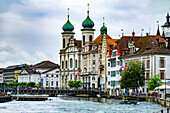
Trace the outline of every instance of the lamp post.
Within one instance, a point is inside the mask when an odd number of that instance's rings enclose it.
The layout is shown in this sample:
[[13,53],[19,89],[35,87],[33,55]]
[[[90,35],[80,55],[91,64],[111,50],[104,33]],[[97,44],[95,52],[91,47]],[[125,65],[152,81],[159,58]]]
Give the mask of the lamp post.
[[[167,20],[165,24],[163,26],[162,24],[163,32],[163,36],[164,34],[163,38],[168,41],[168,47],[166,48],[170,49],[170,24],[169,20],[170,16],[169,18],[169,13],[167,13],[167,17],[166,15]],[[165,77],[165,100],[166,98],[166,75]]]

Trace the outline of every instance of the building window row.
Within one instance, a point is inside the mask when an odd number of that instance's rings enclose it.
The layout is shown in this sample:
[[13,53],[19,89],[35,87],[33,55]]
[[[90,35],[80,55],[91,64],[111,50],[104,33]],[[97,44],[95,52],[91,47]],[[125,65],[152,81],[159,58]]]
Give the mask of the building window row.
[[111,81],[111,85],[112,87],[116,86],[116,81]]
[[116,61],[111,61],[111,67],[116,67]]
[[116,77],[116,71],[111,71],[111,77]]

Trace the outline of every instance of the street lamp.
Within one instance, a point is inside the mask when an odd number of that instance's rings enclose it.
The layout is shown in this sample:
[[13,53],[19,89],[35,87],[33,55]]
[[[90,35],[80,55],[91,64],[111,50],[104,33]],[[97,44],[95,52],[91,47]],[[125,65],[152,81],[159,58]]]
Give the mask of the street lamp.
[[[170,16],[169,18],[169,13],[167,13],[166,19],[167,17],[167,21],[163,26],[162,24],[163,32],[164,37],[163,38],[168,41],[168,47],[166,48],[170,49],[170,24],[169,20]],[[165,100],[166,98],[166,76],[165,78]]]

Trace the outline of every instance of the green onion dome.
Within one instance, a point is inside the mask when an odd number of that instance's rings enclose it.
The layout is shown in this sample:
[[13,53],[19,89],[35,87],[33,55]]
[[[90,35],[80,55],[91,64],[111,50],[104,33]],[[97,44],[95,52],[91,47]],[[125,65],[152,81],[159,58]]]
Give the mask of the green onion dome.
[[62,29],[67,32],[72,32],[74,30],[74,26],[71,24],[69,20],[64,24],[66,25],[63,25]]
[[107,28],[104,24],[103,22],[103,25],[100,30],[102,35],[103,34],[105,34],[103,33],[107,34]]
[[94,22],[90,19],[89,14],[86,19],[82,22],[82,26],[85,28],[93,28],[94,26]]

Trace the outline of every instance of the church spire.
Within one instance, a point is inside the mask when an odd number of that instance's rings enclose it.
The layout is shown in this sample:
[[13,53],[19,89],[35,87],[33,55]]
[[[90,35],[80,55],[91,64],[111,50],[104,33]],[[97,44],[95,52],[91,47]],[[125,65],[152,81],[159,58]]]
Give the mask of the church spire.
[[160,36],[159,25],[159,21],[156,22],[158,23],[157,34],[155,35]]
[[69,19],[69,7],[68,10],[68,16],[67,14],[68,17],[68,21]]
[[89,16],[89,2],[87,5],[87,16]]

